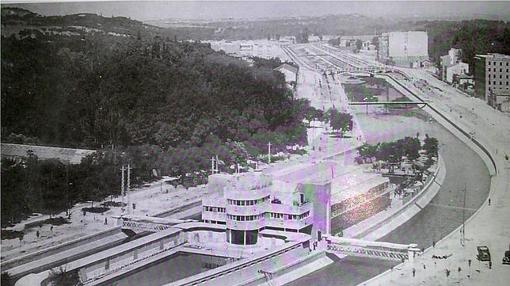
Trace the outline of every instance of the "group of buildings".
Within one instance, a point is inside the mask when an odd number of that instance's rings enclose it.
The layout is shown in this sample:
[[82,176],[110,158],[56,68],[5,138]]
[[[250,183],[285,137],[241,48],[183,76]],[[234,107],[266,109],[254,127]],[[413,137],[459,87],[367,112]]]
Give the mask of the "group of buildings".
[[504,112],[510,112],[510,56],[497,53],[490,53],[483,55],[477,55],[474,60],[474,66],[470,68],[468,63],[462,62],[462,51],[459,49],[452,48],[447,55],[441,57],[441,76],[442,80],[472,94],[477,97],[485,100],[491,107]]
[[242,245],[255,245],[261,232],[265,230],[306,233],[319,237],[323,234],[337,234],[385,209],[391,204],[389,179],[375,173],[367,173],[362,167],[342,168],[338,172],[336,163],[330,162],[322,162],[317,165],[311,165],[283,174],[259,172],[232,175],[224,174],[215,174],[210,176],[209,181],[211,188],[216,189],[217,194],[202,200],[202,220],[206,223],[226,225],[226,241],[231,244]]
[[[510,112],[510,82],[509,78],[510,64],[510,56],[496,53],[476,56],[474,67],[462,61],[462,49],[451,48],[447,55],[440,57],[439,77],[444,81],[479,98],[483,99],[492,107],[504,112]],[[340,37],[339,46],[348,48],[361,41],[363,50],[377,49],[377,60],[383,63],[404,67],[432,67],[432,63],[429,58],[428,47],[428,36],[426,31],[409,31],[407,32],[395,32],[383,33],[378,36],[374,35],[346,36]],[[377,47],[375,47],[373,39],[377,39]]]

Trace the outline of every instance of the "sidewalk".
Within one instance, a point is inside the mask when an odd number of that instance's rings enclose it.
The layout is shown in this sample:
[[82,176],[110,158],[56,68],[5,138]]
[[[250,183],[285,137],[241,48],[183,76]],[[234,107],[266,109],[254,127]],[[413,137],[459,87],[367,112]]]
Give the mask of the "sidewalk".
[[[443,93],[434,97],[420,94],[425,98],[429,99],[434,107],[450,115],[460,126],[473,128],[477,135],[477,139],[490,151],[495,160],[499,172],[492,177],[490,194],[491,206],[487,200],[476,213],[466,221],[464,246],[461,245],[461,236],[460,227],[430,248],[425,251],[424,255],[415,259],[414,264],[407,262],[360,285],[449,285],[453,284],[468,285],[507,285],[510,280],[510,267],[501,263],[504,253],[510,246],[510,177],[510,163],[503,158],[503,154],[510,154],[510,135],[510,121],[507,116],[487,106],[482,105],[472,109],[468,105],[476,101],[439,84],[428,76],[413,71],[413,75],[418,74],[437,87],[444,89]],[[476,246],[489,246],[492,258],[492,270],[487,263],[479,262],[476,258],[477,253]],[[448,255],[448,259],[432,259],[433,255],[443,256]],[[413,267],[416,271],[416,276],[412,277]],[[447,269],[451,272],[447,278]],[[453,103],[451,106],[443,102]],[[470,268],[469,259],[472,263]]]
[[[115,221],[110,217],[121,215],[121,207],[111,207],[108,211],[103,214],[88,213],[84,216],[80,208],[92,206],[90,203],[81,203],[74,206],[71,211],[71,223],[53,227],[51,231],[51,225],[45,225],[40,228],[38,227],[26,230],[22,243],[18,239],[2,240],[1,246],[2,254],[2,262],[17,256],[64,243],[77,238],[107,229],[115,225]],[[140,187],[128,193],[130,203],[136,203],[136,208],[132,214],[142,216],[148,215],[150,216],[160,212],[178,207],[188,202],[201,198],[203,195],[208,193],[207,189],[203,186],[187,189],[176,189],[172,186],[165,183],[161,184],[163,180],[152,183],[147,187]],[[14,229],[23,230],[25,223],[48,218],[50,216],[41,216],[34,219],[30,219],[21,222],[14,227]],[[55,215],[65,217],[65,212]],[[101,202],[94,202],[94,206],[99,206]],[[36,231],[39,231],[40,237],[36,238]],[[121,201],[120,196],[113,201]],[[107,218],[107,225],[103,224]],[[110,200],[106,199],[103,202]]]

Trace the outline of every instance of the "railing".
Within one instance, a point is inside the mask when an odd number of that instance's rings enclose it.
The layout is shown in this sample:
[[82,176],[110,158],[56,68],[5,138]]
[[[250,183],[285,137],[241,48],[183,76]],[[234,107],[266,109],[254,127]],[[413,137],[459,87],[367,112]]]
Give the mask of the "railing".
[[123,220],[122,228],[126,228],[131,229],[135,231],[144,231],[157,232],[166,230],[172,228],[172,226],[170,225],[160,224],[145,222],[139,222]]
[[379,258],[379,259],[400,261],[409,259],[409,256],[407,252],[382,250],[351,246],[346,245],[332,244],[327,244],[327,251],[337,252],[341,252],[340,253],[354,256],[365,257]]
[[427,103],[420,97],[413,92],[407,87],[389,75],[385,75],[389,78],[390,78],[401,87],[419,100],[424,103],[432,110],[442,118],[452,125],[454,127],[460,132],[467,137],[478,147],[487,155],[493,165],[494,171],[496,174],[498,173],[496,164],[491,154],[479,141],[472,137],[469,133],[465,131],[451,120],[444,115],[438,110]]
[[369,257],[379,259],[400,261],[409,259],[413,259],[416,254],[421,254],[421,251],[418,249],[416,244],[399,244],[384,242],[372,241],[368,241],[357,239],[344,238],[325,236],[327,243],[327,251],[340,253],[342,254],[363,257]]

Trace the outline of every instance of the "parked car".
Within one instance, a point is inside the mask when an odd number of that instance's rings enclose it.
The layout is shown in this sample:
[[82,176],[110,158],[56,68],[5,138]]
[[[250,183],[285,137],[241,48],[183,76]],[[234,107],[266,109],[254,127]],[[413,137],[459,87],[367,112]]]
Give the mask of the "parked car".
[[505,251],[505,255],[504,255],[502,263],[505,264],[506,264],[510,265],[510,250],[506,250],[508,251]]
[[491,261],[491,258],[489,248],[486,246],[478,246],[477,249],[478,253],[477,258],[479,261]]

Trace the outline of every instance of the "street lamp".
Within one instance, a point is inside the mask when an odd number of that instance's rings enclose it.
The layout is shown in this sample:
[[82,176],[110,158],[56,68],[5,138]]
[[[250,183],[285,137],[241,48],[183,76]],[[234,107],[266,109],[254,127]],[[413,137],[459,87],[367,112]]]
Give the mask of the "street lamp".
[[366,104],[365,103],[366,109],[366,115],[368,115],[368,102],[367,102],[369,98],[368,97],[364,97],[364,99],[363,99]]

